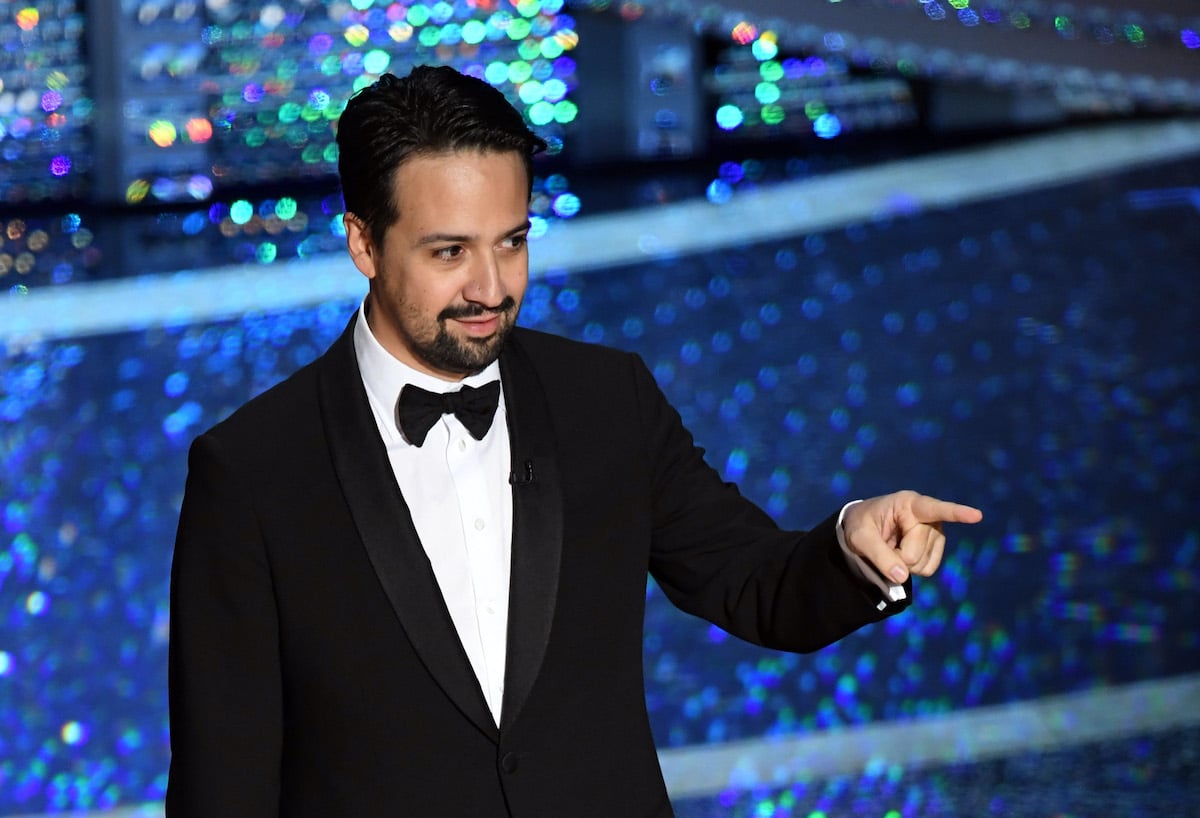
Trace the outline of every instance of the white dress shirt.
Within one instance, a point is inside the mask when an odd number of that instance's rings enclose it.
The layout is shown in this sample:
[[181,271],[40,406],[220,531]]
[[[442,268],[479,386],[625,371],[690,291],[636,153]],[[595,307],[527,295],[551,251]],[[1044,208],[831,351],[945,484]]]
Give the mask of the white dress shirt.
[[438,394],[459,390],[463,385],[478,386],[499,379],[499,365],[495,362],[479,373],[458,381],[445,381],[416,370],[395,358],[380,345],[368,326],[363,301],[354,332],[355,350],[361,376],[393,471],[463,647],[497,725],[500,721],[505,668],[511,549],[512,511],[510,447],[503,393],[492,425],[482,440],[477,441],[453,415],[444,415],[431,429],[422,446],[413,446],[402,435],[396,422],[396,405],[402,387],[408,383]]
[[[413,446],[402,436],[397,424],[395,410],[400,391],[406,383],[437,393],[455,391],[465,385],[478,387],[500,378],[498,362],[461,381],[444,381],[416,370],[395,358],[381,346],[367,325],[364,302],[360,307],[353,340],[361,375],[389,460],[459,637],[497,725],[500,721],[505,667],[512,528],[511,460],[503,388],[493,424],[482,441],[476,441],[454,415],[444,415],[431,429],[422,446]],[[853,571],[877,587],[885,601],[905,599],[904,587],[885,580],[846,545],[841,519],[852,502],[841,509],[836,526],[837,539]]]

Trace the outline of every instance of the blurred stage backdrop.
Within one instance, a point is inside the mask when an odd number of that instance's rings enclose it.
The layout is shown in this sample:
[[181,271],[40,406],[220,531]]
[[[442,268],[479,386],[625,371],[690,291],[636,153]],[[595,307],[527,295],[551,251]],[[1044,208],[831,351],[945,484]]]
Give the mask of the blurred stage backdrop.
[[168,761],[166,678],[168,569],[190,438],[318,354],[335,337],[366,288],[343,256],[333,128],[348,95],[383,72],[446,62],[500,87],[552,145],[535,169],[533,267],[523,324],[640,352],[718,469],[785,525],[805,527],[850,498],[908,486],[983,506],[984,524],[954,531],[943,571],[918,585],[914,609],[809,657],[759,650],[676,611],[647,584],[646,702],[680,816],[1003,816],[1069,818],[1192,814],[1200,787],[1200,290],[1200,7],[1192,0],[1055,4],[1031,0],[867,0],[717,3],[532,0],[280,0],[0,0],[0,665],[0,815],[160,815]]

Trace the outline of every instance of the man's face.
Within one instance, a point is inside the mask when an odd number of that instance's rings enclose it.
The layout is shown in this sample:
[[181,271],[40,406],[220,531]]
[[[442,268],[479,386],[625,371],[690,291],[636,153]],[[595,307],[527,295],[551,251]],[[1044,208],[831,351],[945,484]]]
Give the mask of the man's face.
[[370,280],[368,322],[376,338],[394,357],[419,370],[443,379],[458,380],[482,369],[496,359],[516,319],[528,280],[528,179],[522,158],[517,152],[481,152],[469,150],[418,156],[406,160],[394,174],[400,218],[389,227],[382,243],[373,240],[352,213],[346,216],[348,250],[357,268]]

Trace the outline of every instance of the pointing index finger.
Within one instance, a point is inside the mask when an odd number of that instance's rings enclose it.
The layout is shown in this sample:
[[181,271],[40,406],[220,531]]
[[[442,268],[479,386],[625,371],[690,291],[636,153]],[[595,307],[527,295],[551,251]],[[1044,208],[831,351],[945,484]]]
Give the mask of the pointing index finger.
[[911,509],[912,513],[919,522],[928,523],[944,522],[961,523],[977,523],[982,520],[983,515],[981,510],[970,506],[943,500],[924,495],[920,495],[913,499]]

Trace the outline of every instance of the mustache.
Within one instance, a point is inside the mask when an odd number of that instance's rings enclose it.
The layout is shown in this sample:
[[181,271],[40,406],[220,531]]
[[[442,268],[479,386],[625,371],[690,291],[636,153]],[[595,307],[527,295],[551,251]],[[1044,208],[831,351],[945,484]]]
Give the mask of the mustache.
[[448,307],[440,312],[436,318],[440,322],[447,320],[478,317],[489,313],[500,314],[512,311],[516,306],[515,299],[511,296],[506,296],[502,302],[494,307],[487,307],[477,304],[471,304],[455,307]]

